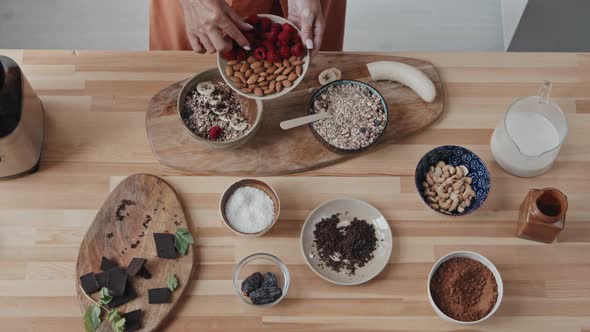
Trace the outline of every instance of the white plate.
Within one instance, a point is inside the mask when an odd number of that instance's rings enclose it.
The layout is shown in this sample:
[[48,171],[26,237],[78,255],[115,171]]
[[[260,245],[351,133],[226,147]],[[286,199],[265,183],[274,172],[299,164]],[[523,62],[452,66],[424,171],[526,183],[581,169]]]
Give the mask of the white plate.
[[[229,79],[225,73],[225,69],[227,62],[223,57],[220,52],[217,52],[217,63],[220,74],[226,83],[237,93],[248,98],[258,100],[270,100],[287,94],[300,84],[306,75],[310,61],[310,51],[305,47],[305,55],[303,58],[304,63],[302,66],[302,74],[293,83],[291,87],[283,88],[282,92],[259,97],[254,94],[249,94],[243,93],[240,89],[235,86],[234,82]],[[282,24],[287,23],[291,24],[298,32],[301,36],[301,31],[294,25],[283,17],[267,14],[258,14],[259,17],[267,17],[274,23],[278,23]]]
[[[380,273],[388,264],[392,249],[392,234],[387,221],[381,213],[374,207],[368,203],[360,200],[347,198],[342,198],[328,201],[322,204],[310,213],[303,226],[301,236],[301,245],[302,253],[309,267],[317,274],[324,279],[333,283],[341,285],[356,285],[364,283],[372,279]],[[373,225],[375,229],[377,240],[377,247],[373,253],[375,257],[361,268],[357,268],[354,275],[349,275],[347,270],[342,270],[337,272],[328,267],[321,267],[322,263],[314,247],[314,234],[315,226],[322,218],[329,217],[335,213],[340,213],[341,224],[352,221],[354,217],[364,220]]]

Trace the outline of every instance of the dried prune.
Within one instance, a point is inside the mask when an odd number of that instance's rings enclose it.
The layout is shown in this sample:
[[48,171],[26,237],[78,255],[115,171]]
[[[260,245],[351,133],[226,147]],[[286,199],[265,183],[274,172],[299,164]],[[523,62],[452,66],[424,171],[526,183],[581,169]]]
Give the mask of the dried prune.
[[241,288],[242,292],[245,296],[249,296],[251,292],[252,292],[260,288],[262,284],[263,278],[263,276],[258,272],[257,272],[253,274],[244,279],[241,285]]
[[263,282],[262,283],[262,287],[277,287],[277,280],[275,275],[271,272],[267,272],[264,276]]
[[282,294],[282,289],[275,287],[262,287],[250,293],[250,298],[253,304],[258,305],[273,303],[280,298]]

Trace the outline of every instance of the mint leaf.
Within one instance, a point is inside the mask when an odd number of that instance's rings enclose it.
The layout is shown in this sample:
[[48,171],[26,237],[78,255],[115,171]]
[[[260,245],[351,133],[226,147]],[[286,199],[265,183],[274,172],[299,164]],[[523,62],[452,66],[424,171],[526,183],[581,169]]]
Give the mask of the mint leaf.
[[112,297],[109,293],[108,289],[105,287],[103,287],[100,292],[100,295],[99,304],[104,305],[110,303],[112,299]]
[[190,232],[187,228],[178,228],[174,236],[175,236],[174,244],[176,249],[181,255],[185,255],[187,253],[189,245],[194,243],[194,240],[191,233]]
[[173,275],[170,275],[167,279],[167,287],[172,291],[174,291],[178,286],[178,282],[177,278]]
[[88,306],[85,312],[84,317],[84,325],[86,332],[94,332],[101,322],[100,317],[101,312],[100,308],[96,305],[90,305],[92,306]]
[[118,311],[115,308],[107,313],[107,318],[111,323],[112,328],[113,332],[124,332],[125,328],[125,322],[126,322],[125,318],[122,318]]

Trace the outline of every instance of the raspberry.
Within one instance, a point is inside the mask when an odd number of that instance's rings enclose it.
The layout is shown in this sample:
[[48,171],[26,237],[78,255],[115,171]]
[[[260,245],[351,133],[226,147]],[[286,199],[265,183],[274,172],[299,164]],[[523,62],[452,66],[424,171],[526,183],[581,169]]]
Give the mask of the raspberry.
[[222,128],[218,126],[214,126],[209,129],[209,135],[210,139],[215,140],[219,137],[222,131]]
[[236,59],[239,63],[240,62],[244,61],[247,57],[248,55],[244,49],[238,46],[235,46],[234,44],[234,49],[236,53],[236,56],[235,61]]
[[281,24],[277,23],[273,23],[271,29],[271,31],[278,33],[277,34],[281,32],[283,29]]
[[259,60],[265,60],[266,56],[267,55],[265,50],[264,47],[259,47],[254,50],[254,57]]
[[268,40],[274,43],[277,39],[279,32],[274,30],[271,30],[271,32],[268,32],[264,34],[266,40]]
[[247,31],[243,32],[244,37],[249,41],[247,42],[251,45],[254,44],[256,40],[256,36],[254,31]]
[[293,45],[290,50],[291,50],[291,55],[298,57],[304,56],[305,50],[302,43],[298,43],[294,45]]
[[266,32],[270,31],[271,27],[273,23],[269,18],[265,17],[261,17],[259,22],[261,30],[263,30],[260,32]]
[[291,32],[296,31],[290,23],[284,23],[282,26],[283,31]]
[[254,26],[258,23],[260,19],[256,14],[251,14],[253,15],[248,16],[248,18],[246,18],[245,22],[249,23],[250,25]]
[[301,37],[297,31],[295,30],[293,30],[292,35],[292,40],[293,44],[303,43]]
[[292,39],[292,35],[287,31],[283,30],[278,36],[277,38],[280,44],[284,46],[289,46],[289,44]]
[[291,52],[289,47],[287,46],[282,46],[279,50],[279,55],[283,58],[289,58],[291,56]]
[[223,52],[222,55],[224,59],[228,61],[235,60],[236,60],[236,53],[232,48],[231,50]]
[[266,60],[272,63],[280,61],[280,57],[279,56],[274,49],[270,50],[266,53]]

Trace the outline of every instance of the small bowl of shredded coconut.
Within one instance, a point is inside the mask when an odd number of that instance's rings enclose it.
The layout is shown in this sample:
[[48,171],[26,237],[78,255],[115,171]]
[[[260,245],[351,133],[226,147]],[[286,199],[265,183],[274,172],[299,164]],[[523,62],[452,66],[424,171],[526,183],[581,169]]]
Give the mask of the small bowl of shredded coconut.
[[233,184],[223,193],[220,203],[220,210],[223,221],[226,226],[235,233],[241,236],[250,237],[257,237],[266,233],[274,224],[277,221],[280,210],[280,202],[277,193],[267,184],[261,181],[252,179],[244,179]]

